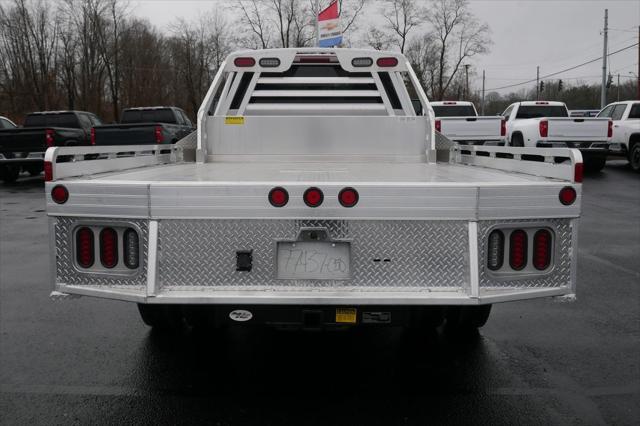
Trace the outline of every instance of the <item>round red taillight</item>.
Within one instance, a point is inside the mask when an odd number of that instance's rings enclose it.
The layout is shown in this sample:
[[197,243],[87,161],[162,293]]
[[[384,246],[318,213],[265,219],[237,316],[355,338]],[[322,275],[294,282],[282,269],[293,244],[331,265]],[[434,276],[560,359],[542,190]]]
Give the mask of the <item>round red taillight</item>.
[[577,194],[574,188],[570,187],[565,187],[560,190],[559,194],[559,198],[560,202],[564,205],[570,205],[574,203],[577,197]]
[[340,204],[344,207],[352,207],[356,205],[359,199],[358,192],[354,188],[348,187],[341,190],[338,197]]
[[285,206],[288,202],[289,198],[288,192],[284,188],[280,187],[276,187],[271,190],[268,197],[271,204],[275,207],[281,207]]
[[311,187],[305,191],[303,198],[306,205],[310,207],[319,207],[322,203],[324,198],[323,193],[320,189],[315,187]]
[[51,196],[54,202],[58,204],[62,204],[66,203],[69,197],[69,195],[68,191],[64,186],[60,185],[56,185],[52,190],[51,192]]

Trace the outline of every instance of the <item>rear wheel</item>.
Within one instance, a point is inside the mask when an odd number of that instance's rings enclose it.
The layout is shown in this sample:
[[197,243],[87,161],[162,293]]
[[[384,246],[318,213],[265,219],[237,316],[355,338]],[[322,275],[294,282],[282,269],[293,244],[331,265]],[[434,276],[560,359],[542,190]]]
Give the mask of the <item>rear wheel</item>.
[[606,163],[606,156],[600,155],[596,156],[584,156],[584,164],[585,172],[590,173],[596,173],[601,171],[605,167]]
[[447,326],[455,329],[466,330],[473,330],[481,327],[485,325],[489,317],[491,311],[492,305],[488,304],[489,305],[464,306],[452,306],[447,309],[446,314]]
[[629,151],[629,162],[631,166],[632,169],[637,172],[640,172],[640,142],[635,142],[631,147]]
[[31,176],[37,176],[43,171],[43,167],[41,166],[37,166],[32,165],[25,167],[25,169],[30,175]]
[[516,147],[524,147],[524,140],[522,134],[518,133],[516,133],[512,135],[511,142],[511,146]]
[[10,184],[16,182],[19,176],[20,170],[20,166],[8,165],[0,169],[0,173],[2,180],[6,183]]
[[176,332],[181,330],[184,325],[184,315],[183,317],[181,306],[175,305],[138,304],[138,309],[143,322],[155,330],[166,332]]

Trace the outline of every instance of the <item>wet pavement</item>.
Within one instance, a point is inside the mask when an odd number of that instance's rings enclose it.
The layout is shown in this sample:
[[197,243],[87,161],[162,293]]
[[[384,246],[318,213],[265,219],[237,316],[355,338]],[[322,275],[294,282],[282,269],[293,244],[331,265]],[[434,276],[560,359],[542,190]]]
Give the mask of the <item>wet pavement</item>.
[[495,305],[487,325],[476,335],[457,335],[441,329],[417,338],[397,328],[356,330],[347,332],[298,332],[253,328],[235,328],[219,332],[168,337],[152,333],[140,320],[135,304],[87,298],[58,301],[50,300],[47,226],[41,178],[23,178],[15,186],[0,185],[0,424],[172,423],[243,424],[441,424],[639,424],[640,412],[640,176],[630,171],[623,161],[611,161],[603,173],[585,178],[579,246],[578,299],[573,303],[536,300]]

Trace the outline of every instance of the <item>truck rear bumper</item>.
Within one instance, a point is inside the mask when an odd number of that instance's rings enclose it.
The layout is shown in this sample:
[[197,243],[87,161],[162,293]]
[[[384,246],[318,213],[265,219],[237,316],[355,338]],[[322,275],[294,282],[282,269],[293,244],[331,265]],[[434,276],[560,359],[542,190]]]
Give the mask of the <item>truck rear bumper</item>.
[[[542,297],[569,295],[575,293],[575,249],[577,241],[577,219],[498,221],[413,221],[336,220],[167,220],[86,219],[51,217],[53,296],[68,295],[89,296],[152,304],[363,305],[478,305]],[[276,241],[295,241],[301,229],[325,229],[332,241],[348,241],[350,245],[352,277],[346,280],[279,279],[277,272]],[[81,226],[131,227],[139,231],[142,250],[139,270],[131,273],[121,270],[82,269],[76,265],[75,230]],[[554,234],[553,265],[541,273],[530,266],[518,272],[508,269],[494,273],[487,269],[488,234],[499,227],[508,235],[508,229],[550,229]],[[238,271],[237,252],[241,250],[251,250],[253,254],[252,267],[249,271]]]
[[4,154],[0,153],[0,164],[5,164],[7,165],[18,164],[42,163],[44,159],[45,152],[32,152],[23,157],[19,157],[7,158]]

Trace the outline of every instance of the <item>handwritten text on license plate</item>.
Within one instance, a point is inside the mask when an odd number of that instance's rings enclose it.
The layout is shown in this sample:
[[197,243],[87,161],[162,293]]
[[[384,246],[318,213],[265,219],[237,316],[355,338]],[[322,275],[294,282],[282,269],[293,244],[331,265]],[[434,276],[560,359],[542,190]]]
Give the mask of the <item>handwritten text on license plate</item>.
[[348,242],[279,242],[278,247],[277,264],[278,268],[277,275],[279,279],[297,279],[342,280],[351,278],[350,267],[350,247]]

